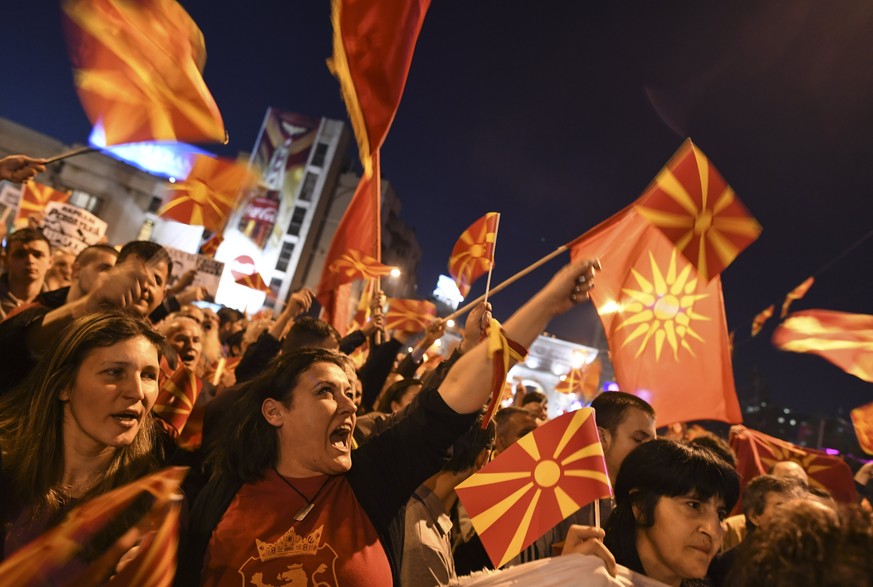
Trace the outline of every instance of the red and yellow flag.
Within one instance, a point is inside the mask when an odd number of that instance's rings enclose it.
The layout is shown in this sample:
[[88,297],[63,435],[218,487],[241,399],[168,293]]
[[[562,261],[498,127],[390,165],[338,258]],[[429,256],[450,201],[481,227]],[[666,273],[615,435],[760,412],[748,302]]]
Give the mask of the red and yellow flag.
[[771,305],[765,309],[754,317],[751,328],[751,334],[753,337],[758,335],[763,328],[764,324],[771,318],[774,312],[774,305]]
[[164,379],[153,409],[156,415],[172,427],[178,435],[182,433],[203,387],[203,383],[195,374],[184,365],[180,365],[170,377]]
[[[390,269],[381,264],[381,232],[378,197],[380,180],[377,172],[369,179],[366,174],[362,177],[334,235],[322,272],[319,284],[317,297],[323,308],[323,319],[331,323],[342,333],[347,326],[351,310],[347,305],[350,297],[348,284],[366,274],[375,275],[387,274]],[[355,267],[356,261],[360,263],[362,259],[370,259],[370,270],[367,265]],[[376,160],[375,166],[378,170],[378,152],[373,156]],[[331,270],[332,266],[340,271]]]
[[46,185],[30,180],[23,184],[18,212],[16,216],[17,219],[26,219],[32,214],[36,214],[43,213],[48,202],[67,202],[70,196],[69,192],[63,192]]
[[782,306],[780,317],[785,318],[788,312],[790,305],[796,300],[802,299],[814,283],[814,277],[810,277],[792,290],[791,292],[787,294]]
[[186,11],[174,0],[142,0],[135,2],[116,0],[65,0],[64,8],[68,21],[68,36],[79,98],[92,125],[102,125],[107,145],[148,141],[225,142],[225,129],[220,112],[201,75],[205,62],[205,44],[203,34]]
[[[0,567],[0,573],[6,585],[67,585],[81,587],[105,585],[107,577],[112,575],[120,558],[134,546],[139,536],[145,536],[134,559],[113,577],[113,584],[152,587],[168,587],[172,585],[176,567],[179,519],[182,497],[179,488],[188,468],[174,467],[160,471],[90,500],[72,510],[62,523],[39,537],[7,558]],[[149,512],[135,526],[137,532],[125,534],[103,554],[82,570],[82,562],[74,557],[90,544],[95,536],[139,496],[145,492],[151,494],[155,500]]]
[[359,147],[360,156],[367,177],[373,175],[372,155],[378,152],[386,137],[402,97],[415,47],[430,0],[394,0],[381,2],[346,0],[332,0],[333,56],[328,62],[328,67],[339,82]]
[[492,370],[491,393],[490,401],[483,418],[482,428],[485,429],[493,416],[500,407],[500,403],[502,399],[507,376],[510,369],[514,363],[523,361],[527,353],[527,349],[506,337],[499,322],[495,319],[491,318],[488,334],[488,357],[492,362]]
[[825,489],[838,501],[846,503],[855,503],[857,495],[851,470],[842,459],[813,449],[797,447],[793,444],[742,426],[736,426],[731,429],[730,438],[730,445],[737,457],[737,470],[742,478],[747,481],[759,475],[769,473],[775,463],[789,460],[800,464],[808,474],[810,486]]
[[605,330],[618,384],[623,391],[638,395],[653,406],[660,422],[667,423],[706,419],[738,423],[742,418],[734,385],[720,278],[704,281],[661,231],[630,206],[570,243],[572,258],[599,258],[603,268],[597,278],[597,286],[590,294]]
[[695,144],[688,138],[647,189],[636,204],[641,215],[657,226],[692,264],[703,281],[707,282],[727,267],[740,252],[757,239],[761,232],[761,227],[737,198],[734,192],[717,170]]
[[468,295],[473,282],[491,269],[494,259],[494,253],[499,223],[500,213],[490,212],[473,223],[469,228],[464,231],[454,246],[448,265],[450,275],[454,278],[462,296]]
[[377,277],[389,275],[393,267],[385,265],[377,261],[376,259],[357,250],[349,250],[330,263],[328,268],[331,272],[340,273],[351,280],[360,279],[369,279]]
[[791,314],[774,332],[773,343],[776,347],[786,351],[815,354],[827,360],[846,372],[868,382],[873,382],[873,315],[856,314],[826,310],[807,310]]
[[572,368],[569,373],[562,377],[555,388],[555,392],[570,394],[581,393],[586,402],[590,402],[597,394],[599,390],[599,383],[602,370],[602,362],[598,357],[590,364],[577,368]]
[[421,332],[436,319],[436,308],[433,303],[423,300],[399,299],[391,299],[385,318],[385,330],[395,330],[413,332]]
[[224,241],[222,234],[215,234],[208,239],[201,245],[200,250],[200,254],[211,257],[214,257],[215,254],[220,245]]
[[508,562],[547,531],[588,503],[612,494],[595,420],[593,409],[584,408],[552,420],[522,438],[503,452],[493,461],[455,488],[496,569]]
[[201,155],[197,155],[190,173],[185,180],[174,183],[157,215],[186,224],[203,226],[207,229],[218,233],[222,231],[239,193],[256,182],[256,177],[251,173],[246,165],[230,160]]
[[251,273],[253,274],[243,276],[235,280],[235,283],[246,287],[267,293],[268,295],[272,292],[269,287],[265,282],[259,273]]
[[856,408],[851,411],[851,417],[855,432],[860,446],[863,451],[868,454],[873,455],[873,403],[869,403]]

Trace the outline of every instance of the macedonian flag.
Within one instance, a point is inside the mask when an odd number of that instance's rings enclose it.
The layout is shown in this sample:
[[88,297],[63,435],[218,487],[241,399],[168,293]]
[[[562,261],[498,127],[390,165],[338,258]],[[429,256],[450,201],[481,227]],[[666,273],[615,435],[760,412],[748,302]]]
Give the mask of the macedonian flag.
[[588,503],[612,493],[592,408],[584,408],[561,416],[536,429],[505,450],[493,461],[455,488],[496,569],[508,562],[547,531]]
[[856,408],[851,411],[851,418],[860,447],[868,454],[873,455],[873,403],[869,403]]
[[248,166],[231,160],[201,155],[197,155],[190,173],[185,180],[172,185],[165,202],[157,215],[190,225],[200,225],[209,230],[217,233],[222,231],[239,193],[256,182],[256,177],[249,171]]
[[200,250],[200,254],[211,257],[215,257],[214,256],[224,239],[220,234],[214,234],[201,245]]
[[436,317],[436,308],[433,303],[423,300],[391,299],[385,318],[385,330],[395,330],[413,332],[423,331]]
[[252,289],[270,294],[271,292],[270,288],[265,282],[259,273],[251,273],[253,274],[243,276],[235,280],[235,283]]
[[[179,488],[188,468],[172,467],[157,472],[92,499],[73,509],[61,523],[11,555],[0,566],[0,575],[6,585],[74,585],[78,587],[105,585],[108,577],[113,575],[112,584],[151,587],[172,586],[175,573],[182,495]],[[98,547],[96,538],[102,529],[114,520],[139,497],[146,493],[153,497],[153,502],[145,516],[133,524],[132,528],[101,554],[93,550]],[[138,544],[137,555],[119,573],[114,573],[120,558]],[[89,561],[86,565],[78,555],[87,551]]]
[[182,433],[202,390],[203,383],[195,373],[184,365],[180,364],[172,375],[164,379],[154,406],[154,412],[174,429],[177,436]]
[[764,324],[771,318],[774,312],[774,305],[771,305],[755,316],[752,323],[751,334],[753,337],[758,335],[763,328]]
[[460,236],[453,249],[448,265],[450,275],[454,278],[462,296],[467,296],[474,281],[491,269],[494,259],[494,253],[499,223],[500,213],[490,212],[476,221]]
[[64,8],[68,21],[68,36],[71,56],[75,67],[75,80],[80,100],[90,121],[103,127],[107,145],[148,141],[225,142],[225,130],[220,112],[202,77],[206,54],[203,34],[182,6],[174,0],[65,0]]
[[634,207],[629,207],[594,228],[570,244],[572,258],[598,258],[603,268],[598,274],[596,287],[589,293],[605,330],[617,381],[622,390],[640,396],[652,405],[662,424],[702,419],[712,419],[738,424],[742,419],[734,384],[720,277],[705,282],[661,231],[641,216]]
[[835,500],[846,503],[855,503],[857,495],[851,470],[843,460],[836,456],[808,448],[802,448],[790,443],[742,426],[733,426],[730,435],[730,445],[737,457],[737,470],[742,478],[748,480],[762,474],[769,473],[775,463],[782,461],[793,461],[802,466],[808,475],[810,486],[822,489],[827,489]]
[[350,280],[372,278],[389,275],[393,267],[385,265],[379,262],[374,258],[358,250],[348,250],[331,263],[328,268],[331,272],[338,273],[345,276]]
[[70,196],[69,192],[63,192],[46,185],[30,180],[23,184],[18,212],[16,218],[21,219],[25,219],[34,214],[39,214],[44,212],[46,205],[50,202],[67,202]]
[[573,394],[581,393],[586,402],[590,402],[598,393],[599,382],[602,371],[602,363],[598,357],[590,364],[577,368],[571,368],[570,372],[563,376],[555,387],[555,391],[560,393]]
[[780,317],[785,318],[788,312],[790,305],[796,300],[802,299],[814,283],[814,277],[809,277],[787,294],[782,306]]
[[688,138],[636,203],[640,214],[660,228],[692,264],[703,281],[707,282],[726,268],[740,252],[757,239],[761,232],[761,227],[739,200],[718,171],[700,150]]
[[826,310],[807,310],[792,314],[778,327],[773,336],[773,343],[776,347],[786,351],[815,354],[822,357],[846,372],[868,382],[873,382],[873,315],[856,314]]
[[500,407],[504,392],[504,388],[509,371],[514,364],[523,361],[528,351],[518,343],[507,338],[499,322],[495,319],[491,318],[488,334],[487,356],[492,362],[492,375],[490,400],[483,418],[481,426],[485,429],[493,416]]

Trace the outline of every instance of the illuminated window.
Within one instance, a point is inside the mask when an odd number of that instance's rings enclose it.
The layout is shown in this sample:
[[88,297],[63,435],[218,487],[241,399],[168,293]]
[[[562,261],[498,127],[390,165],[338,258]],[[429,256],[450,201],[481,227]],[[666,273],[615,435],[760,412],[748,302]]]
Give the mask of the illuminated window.
[[295,246],[294,242],[289,242],[285,241],[279,255],[278,261],[276,266],[276,270],[282,272],[286,271],[290,262]]

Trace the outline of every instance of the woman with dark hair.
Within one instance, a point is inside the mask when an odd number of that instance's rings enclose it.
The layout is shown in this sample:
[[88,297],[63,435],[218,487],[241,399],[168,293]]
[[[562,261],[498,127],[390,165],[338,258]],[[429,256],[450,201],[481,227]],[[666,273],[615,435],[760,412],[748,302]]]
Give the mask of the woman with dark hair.
[[45,354],[39,366],[16,390],[0,399],[0,445],[3,451],[2,486],[3,555],[7,556],[62,519],[64,514],[75,505],[133,480],[154,469],[157,463],[154,451],[155,430],[151,410],[158,394],[159,359],[164,339],[141,319],[119,311],[84,316],[72,323]]
[[[355,451],[352,468],[352,436],[356,423],[352,365],[346,356],[325,349],[301,349],[281,355],[265,372],[238,388],[232,414],[213,459],[215,475],[192,507],[190,531],[181,554],[177,584],[219,585],[338,584],[350,586],[398,584],[402,554],[405,505],[419,485],[440,469],[449,446],[472,424],[490,394],[492,367],[485,344],[480,344],[463,354],[448,372],[438,389],[427,385],[419,394],[414,409]],[[588,299],[597,263],[581,259],[566,266],[533,298],[504,323],[505,335],[523,345],[531,344],[551,318]],[[478,324],[486,309],[482,305],[469,317]]]
[[738,499],[740,487],[738,472],[708,449],[680,444],[664,439],[658,439],[641,445],[630,453],[621,465],[614,490],[616,506],[608,522],[604,543],[614,556],[617,563],[669,585],[687,587],[707,584],[706,575],[710,563],[720,547],[723,534],[721,523]]

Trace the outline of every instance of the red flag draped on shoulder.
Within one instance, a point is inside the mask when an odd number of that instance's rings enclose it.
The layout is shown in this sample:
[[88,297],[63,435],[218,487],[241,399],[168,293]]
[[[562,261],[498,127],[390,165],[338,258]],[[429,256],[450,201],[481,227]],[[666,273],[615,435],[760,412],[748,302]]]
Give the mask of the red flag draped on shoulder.
[[739,200],[719,172],[692,141],[688,138],[643,194],[637,203],[639,213],[659,228],[694,267],[703,282],[707,282],[727,267],[740,252],[757,239],[761,232],[761,227]]
[[[182,498],[179,488],[188,468],[174,467],[160,471],[90,500],[72,510],[63,522],[8,557],[0,567],[0,576],[6,585],[66,585],[78,587],[105,585],[108,577],[112,575],[120,558],[136,545],[139,537],[145,536],[139,546],[136,557],[112,578],[112,584],[151,587],[168,587],[172,585],[176,567],[176,555],[178,544],[179,520]],[[117,517],[145,491],[154,497],[154,503],[144,517],[102,554],[82,569],[82,561],[75,557],[93,542],[99,531]]]
[[809,277],[803,282],[787,294],[782,306],[780,317],[785,318],[788,313],[790,305],[795,301],[803,298],[814,283],[814,277]]
[[385,330],[396,330],[412,332],[421,332],[436,318],[436,308],[433,303],[424,300],[390,299],[388,311],[385,316]]
[[815,354],[827,360],[846,372],[868,382],[873,382],[873,315],[856,314],[826,310],[807,310],[792,314],[778,327],[773,336],[773,344],[782,350],[794,352]]
[[16,218],[21,219],[26,219],[32,214],[39,214],[44,212],[46,205],[50,202],[67,202],[70,196],[69,192],[63,192],[46,185],[31,180],[23,184],[18,212]]
[[835,500],[846,503],[855,503],[857,495],[851,470],[841,458],[812,449],[799,447],[790,443],[742,426],[736,426],[731,429],[730,438],[730,445],[737,457],[737,469],[742,479],[749,480],[759,475],[769,473],[775,463],[782,461],[793,461],[802,466],[808,474],[810,486],[822,489],[827,489]]
[[869,403],[851,410],[851,417],[854,429],[860,446],[863,451],[868,454],[873,455],[873,403]]
[[187,12],[174,0],[140,0],[136,2],[123,2],[119,0],[66,0],[64,8],[68,21],[68,37],[79,98],[92,124],[102,125],[107,145],[147,141],[226,142],[225,130],[219,110],[202,77],[206,57],[204,36]]
[[705,283],[665,235],[631,206],[620,212],[569,244],[572,258],[599,258],[603,268],[597,278],[597,287],[589,293],[605,330],[617,380],[621,390],[639,395],[653,406],[660,422],[667,423],[706,419],[738,423],[742,418],[734,385],[720,276]]
[[416,43],[431,0],[332,0],[333,54],[327,65],[340,83],[342,94],[353,126],[366,176],[374,175],[372,156],[378,152],[386,137],[401,100]]
[[548,422],[522,438],[503,452],[493,461],[459,485],[456,490],[495,568],[502,566],[550,529],[588,503],[612,494],[595,420],[593,408],[584,408],[561,416]]
[[226,159],[197,155],[187,179],[173,184],[164,204],[158,213],[162,217],[174,220],[185,224],[200,225],[209,230],[217,233],[222,231],[239,193],[247,187],[255,183],[256,178],[249,170],[247,165]]
[[492,267],[494,260],[494,253],[500,214],[495,212],[490,212],[479,219],[464,231],[454,246],[448,265],[450,274],[454,279],[462,296],[466,297],[469,293],[473,282],[487,272]]

